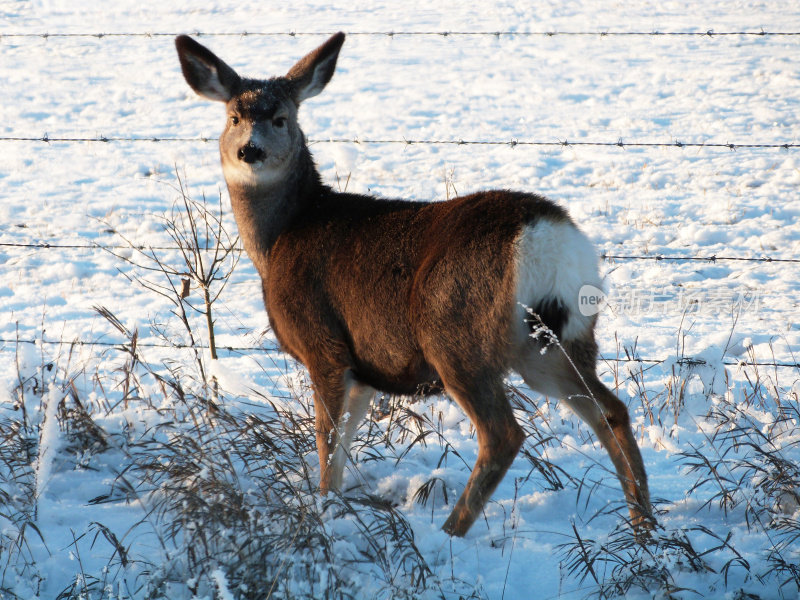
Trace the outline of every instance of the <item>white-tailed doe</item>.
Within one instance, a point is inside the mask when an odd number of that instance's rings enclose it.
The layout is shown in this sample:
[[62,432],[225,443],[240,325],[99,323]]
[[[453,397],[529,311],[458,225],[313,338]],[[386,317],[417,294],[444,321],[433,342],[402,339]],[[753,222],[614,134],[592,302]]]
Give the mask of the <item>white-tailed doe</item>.
[[[186,81],[201,96],[225,103],[227,119],[220,141],[221,161],[241,239],[261,278],[264,301],[273,331],[284,349],[307,367],[314,387],[316,436],[320,463],[321,492],[340,487],[349,446],[376,390],[405,395],[444,389],[465,411],[477,431],[478,457],[466,487],[443,527],[449,534],[461,536],[468,531],[517,454],[524,437],[504,391],[504,377],[513,369],[536,391],[562,399],[593,429],[615,466],[635,528],[650,528],[652,517],[645,471],[625,406],[596,376],[595,316],[578,310],[582,285],[601,287],[594,247],[560,207],[538,195],[506,191],[489,191],[432,203],[391,200],[337,192],[322,183],[296,118],[300,103],[320,93],[332,77],[345,35],[339,32],[292,67],[285,76],[268,79],[244,79],[208,49],[185,35],[175,42]],[[543,324],[558,337],[561,346],[542,351],[548,340],[530,334]]]

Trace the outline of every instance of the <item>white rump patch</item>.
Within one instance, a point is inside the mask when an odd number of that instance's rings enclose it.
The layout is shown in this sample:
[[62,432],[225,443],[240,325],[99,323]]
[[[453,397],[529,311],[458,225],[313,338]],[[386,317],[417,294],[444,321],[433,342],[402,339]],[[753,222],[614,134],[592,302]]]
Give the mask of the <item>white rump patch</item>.
[[569,222],[542,219],[534,224],[524,228],[516,241],[517,253],[516,261],[517,269],[516,300],[518,304],[517,315],[521,334],[526,337],[530,331],[524,322],[527,317],[524,307],[535,308],[544,300],[557,299],[568,312],[568,317],[561,333],[562,341],[579,338],[594,325],[594,316],[580,312],[580,289],[586,285],[602,288],[602,283],[598,271],[598,258],[593,245],[585,235]]

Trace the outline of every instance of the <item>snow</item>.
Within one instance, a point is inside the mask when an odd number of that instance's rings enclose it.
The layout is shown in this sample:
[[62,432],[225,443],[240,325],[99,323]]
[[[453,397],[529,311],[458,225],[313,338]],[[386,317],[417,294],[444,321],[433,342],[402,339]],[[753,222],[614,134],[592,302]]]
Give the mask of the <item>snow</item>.
[[54,466],[54,462],[57,458],[61,444],[59,436],[59,428],[57,416],[59,404],[62,398],[56,388],[49,388],[44,401],[44,415],[39,444],[39,454],[36,466],[36,498],[41,499],[51,479]]
[[229,589],[226,576],[222,570],[218,569],[211,573],[217,585],[220,600],[234,600],[235,597]]
[[[710,597],[734,597],[740,589],[763,598],[797,597],[797,580],[782,587],[768,553],[783,536],[766,533],[747,507],[775,504],[797,520],[797,499],[770,488],[739,463],[725,462],[738,504],[724,507],[690,464],[695,450],[716,461],[721,447],[758,465],[763,457],[744,448],[778,448],[789,464],[798,464],[800,369],[765,363],[797,364],[800,356],[800,263],[800,240],[800,148],[675,147],[668,144],[797,144],[800,140],[799,36],[527,35],[531,32],[800,32],[800,6],[792,1],[619,2],[494,0],[457,6],[441,0],[342,2],[115,1],[102,9],[66,0],[10,1],[0,6],[0,138],[110,138],[108,142],[0,140],[0,433],[0,500],[0,597],[50,599],[71,588],[75,597],[145,598],[148,584],[161,578],[160,598],[243,597],[238,580],[221,562],[182,580],[178,548],[195,533],[188,525],[173,541],[160,519],[164,488],[127,493],[121,483],[148,436],[164,444],[161,459],[168,464],[175,431],[190,438],[202,411],[180,404],[116,346],[126,337],[93,308],[107,307],[129,332],[138,331],[141,356],[162,375],[175,368],[187,385],[197,381],[192,350],[161,346],[189,341],[172,303],[129,278],[144,275],[123,258],[154,266],[136,250],[102,251],[93,245],[144,244],[173,265],[179,258],[162,226],[176,199],[176,170],[196,200],[205,196],[212,209],[222,193],[226,227],[234,231],[215,143],[224,116],[220,105],[201,100],[184,84],[171,34],[206,32],[200,39],[244,75],[284,74],[297,59],[340,29],[348,33],[332,83],[302,107],[299,117],[326,183],[353,192],[431,201],[495,186],[538,192],[565,206],[602,255],[769,259],[773,261],[608,259],[600,263],[606,295],[597,331],[602,379],[628,404],[666,532],[686,531],[701,552],[720,543],[697,528],[698,524],[726,539],[749,563],[722,573],[730,548],[707,555],[717,574],[671,566],[676,583]],[[421,596],[584,598],[597,587],[571,570],[564,548],[578,534],[598,547],[614,539],[622,496],[605,454],[584,425],[554,401],[531,395],[541,435],[554,441],[526,447],[578,481],[559,489],[520,455],[467,538],[451,539],[439,530],[468,477],[477,452],[473,431],[458,407],[444,397],[405,406],[433,432],[421,439],[396,424],[400,410],[360,429],[344,481],[395,506],[411,526],[416,547],[438,582]],[[220,360],[199,356],[224,393],[224,409],[237,418],[307,417],[308,385],[304,371],[275,348],[253,265],[243,256],[214,308]],[[278,555],[275,594],[309,595],[340,575],[348,557],[373,552],[351,512],[335,518],[330,508],[322,521],[335,538],[340,563],[322,564],[320,555]],[[27,463],[8,462],[23,434],[6,437],[8,423],[24,421],[36,448]],[[348,581],[364,597],[390,597],[367,566]],[[78,424],[93,421],[107,437],[59,426],[61,399]],[[368,143],[403,140],[552,142],[557,145]],[[311,438],[301,457],[314,478],[319,467]],[[314,563],[316,584],[282,561]],[[436,477],[427,505],[414,500],[415,492]],[[623,142],[623,146],[558,146],[563,142]],[[116,546],[98,523],[114,534],[130,560],[124,567]],[[191,312],[195,336],[203,341],[204,319]],[[787,561],[799,561],[796,540],[782,550]],[[245,498],[258,487],[239,469]],[[735,450],[726,435],[755,435]],[[213,540],[223,548],[230,531],[213,529]],[[32,243],[80,246],[48,249],[18,246]],[[443,32],[505,32],[498,35],[439,35]],[[251,514],[254,532],[274,531]],[[13,544],[21,523],[28,523],[23,544]],[[382,35],[373,32],[431,32],[426,35]],[[597,577],[610,577],[613,561]]]

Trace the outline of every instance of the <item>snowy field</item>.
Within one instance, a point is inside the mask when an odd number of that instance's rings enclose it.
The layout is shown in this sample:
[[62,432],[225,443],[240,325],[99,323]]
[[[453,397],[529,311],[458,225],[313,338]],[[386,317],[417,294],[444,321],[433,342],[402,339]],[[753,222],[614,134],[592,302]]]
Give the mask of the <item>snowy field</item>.
[[[65,0],[3,0],[0,11],[0,598],[44,599],[335,598],[798,598],[800,580],[800,35],[773,35],[800,31],[800,4],[787,1],[622,2],[489,0],[469,6],[438,0],[399,2],[259,2],[115,0],[98,9]],[[377,399],[357,439],[342,495],[320,500],[310,392],[304,370],[279,352],[267,324],[257,274],[246,256],[229,255],[210,286],[218,359],[210,358],[201,289],[193,280],[186,299],[178,299],[188,270],[169,232],[186,231],[181,185],[214,226],[221,197],[223,246],[236,236],[214,140],[224,124],[222,108],[196,97],[181,76],[172,36],[192,33],[243,74],[260,77],[282,73],[338,29],[348,33],[333,80],[321,95],[305,103],[299,116],[324,179],[336,189],[432,201],[496,186],[538,192],[565,206],[599,249],[608,295],[598,326],[602,378],[629,406],[661,523],[650,543],[639,547],[626,525],[621,491],[606,455],[583,425],[554,400],[534,396],[511,377],[508,386],[531,438],[467,537],[453,540],[439,530],[468,477],[478,448],[467,419],[449,399]]]

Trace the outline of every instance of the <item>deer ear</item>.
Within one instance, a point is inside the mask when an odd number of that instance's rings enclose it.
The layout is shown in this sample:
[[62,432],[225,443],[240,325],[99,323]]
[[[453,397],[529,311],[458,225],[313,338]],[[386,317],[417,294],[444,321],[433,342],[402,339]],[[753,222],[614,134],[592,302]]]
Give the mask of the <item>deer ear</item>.
[[240,84],[241,79],[237,73],[207,48],[186,35],[176,37],[175,42],[184,76],[187,82],[194,91],[207,99],[226,102],[232,98]]
[[289,71],[285,77],[292,83],[292,92],[295,103],[299,104],[306,99],[319,94],[330,80],[334,72],[339,52],[345,39],[345,33],[337,32],[322,45],[297,62]]

